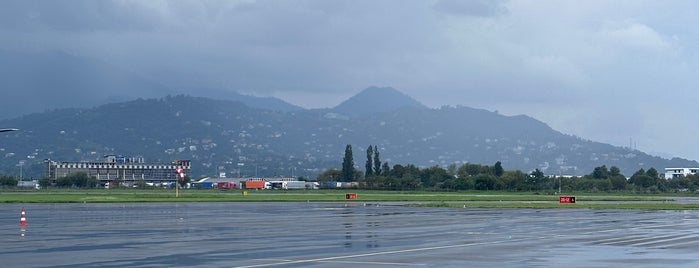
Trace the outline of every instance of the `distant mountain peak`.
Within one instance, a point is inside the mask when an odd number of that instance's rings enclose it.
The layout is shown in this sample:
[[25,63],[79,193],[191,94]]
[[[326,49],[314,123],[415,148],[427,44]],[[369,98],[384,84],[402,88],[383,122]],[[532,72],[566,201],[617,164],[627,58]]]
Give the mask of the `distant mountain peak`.
[[391,87],[378,87],[372,86],[363,90],[354,96],[348,99],[332,109],[334,112],[351,116],[356,116],[374,114],[386,112],[408,107],[426,109],[427,107],[409,96]]
[[[542,122],[525,115],[507,116],[485,110],[466,107],[442,107],[438,109],[401,108],[380,114],[358,118],[326,109],[284,112],[253,108],[239,101],[222,100],[182,95],[169,95],[159,99],[140,99],[126,102],[101,105],[93,108],[64,108],[31,114],[18,118],[0,121],[0,126],[11,126],[22,131],[0,133],[0,142],[3,160],[0,164],[0,174],[16,174],[18,162],[22,161],[28,175],[38,177],[43,173],[43,159],[53,159],[59,161],[95,161],[102,155],[118,153],[127,156],[141,156],[153,162],[169,162],[176,159],[188,159],[192,161],[192,176],[212,175],[212,167],[221,167],[229,172],[241,170],[239,164],[264,167],[258,171],[265,176],[277,176],[297,168],[304,171],[305,176],[312,176],[338,165],[338,150],[348,144],[361,148],[370,144],[381,145],[383,161],[393,164],[413,164],[419,167],[471,163],[490,165],[499,161],[508,169],[529,172],[538,168],[547,174],[582,175],[602,165],[616,166],[627,176],[641,169],[699,165],[696,161],[675,158],[671,160],[650,156],[642,152],[586,140],[555,131]],[[373,95],[373,89],[358,95],[357,99],[371,97],[379,99],[381,104],[391,103]],[[251,177],[250,169],[243,168],[242,176]],[[402,103],[404,95],[388,96]]]

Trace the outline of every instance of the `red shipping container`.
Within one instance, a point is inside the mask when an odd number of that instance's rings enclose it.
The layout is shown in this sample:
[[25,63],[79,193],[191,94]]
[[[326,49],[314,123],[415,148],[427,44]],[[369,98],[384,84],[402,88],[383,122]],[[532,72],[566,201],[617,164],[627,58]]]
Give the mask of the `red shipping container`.
[[236,187],[235,183],[233,182],[219,182],[217,185],[219,189],[235,189]]
[[247,189],[265,189],[266,185],[267,182],[263,180],[247,180],[246,182],[245,180],[244,188]]

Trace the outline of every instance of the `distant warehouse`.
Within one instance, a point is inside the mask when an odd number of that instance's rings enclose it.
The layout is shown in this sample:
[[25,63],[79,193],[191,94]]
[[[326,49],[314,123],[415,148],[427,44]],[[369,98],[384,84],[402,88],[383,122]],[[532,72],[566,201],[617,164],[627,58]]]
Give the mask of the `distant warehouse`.
[[86,173],[89,177],[94,177],[101,183],[119,181],[128,184],[141,180],[152,183],[173,182],[176,178],[175,169],[183,169],[186,175],[190,174],[191,165],[190,160],[176,160],[171,163],[146,163],[142,157],[125,157],[113,155],[106,155],[103,162],[58,162],[47,159],[44,162],[44,177],[49,179],[54,184],[58,178],[81,172]]

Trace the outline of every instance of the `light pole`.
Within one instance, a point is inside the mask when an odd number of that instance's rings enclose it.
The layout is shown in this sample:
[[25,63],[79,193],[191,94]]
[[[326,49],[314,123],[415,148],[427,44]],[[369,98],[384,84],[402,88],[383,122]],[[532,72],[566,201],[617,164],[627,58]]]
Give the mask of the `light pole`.
[[25,162],[25,160],[21,160],[19,161],[20,171],[20,181],[24,180],[23,179],[23,166]]
[[559,169],[559,174],[558,178],[559,182],[559,188],[558,193],[561,194],[561,183],[562,177],[561,172]]

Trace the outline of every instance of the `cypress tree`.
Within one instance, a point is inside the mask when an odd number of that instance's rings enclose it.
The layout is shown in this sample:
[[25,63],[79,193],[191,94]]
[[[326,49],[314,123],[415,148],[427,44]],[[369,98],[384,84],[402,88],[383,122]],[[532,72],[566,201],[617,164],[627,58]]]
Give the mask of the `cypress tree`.
[[368,178],[372,176],[373,172],[372,168],[373,164],[372,163],[372,159],[373,149],[371,145],[367,148],[366,154],[367,152],[367,159],[365,165],[365,178]]
[[354,181],[354,175],[355,173],[353,157],[352,148],[350,144],[346,144],[345,154],[342,165],[341,176],[342,180],[346,182],[350,182]]
[[375,144],[374,149],[374,157],[373,161],[374,167],[374,174],[378,176],[379,175],[381,175],[381,162],[380,160],[378,147]]

